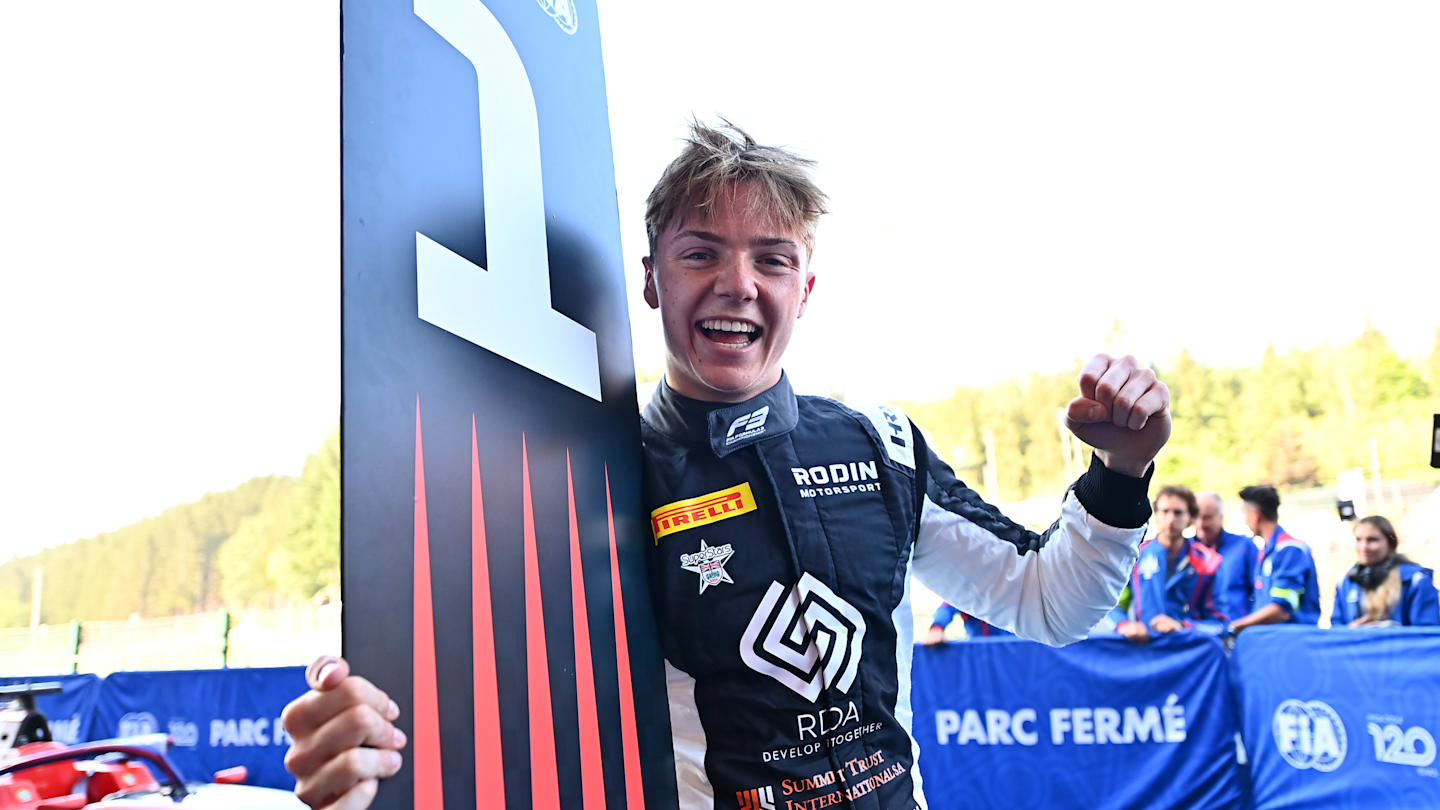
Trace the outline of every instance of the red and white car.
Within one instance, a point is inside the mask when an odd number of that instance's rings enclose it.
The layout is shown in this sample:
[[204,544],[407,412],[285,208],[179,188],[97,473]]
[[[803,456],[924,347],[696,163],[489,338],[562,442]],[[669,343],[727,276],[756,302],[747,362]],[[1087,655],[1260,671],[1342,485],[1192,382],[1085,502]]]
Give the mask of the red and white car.
[[292,792],[244,785],[247,769],[240,767],[215,772],[212,782],[187,782],[165,754],[169,739],[164,734],[66,746],[55,742],[35,742],[14,748],[15,757],[0,762],[0,810],[103,810],[107,808],[146,808],[150,810],[219,810],[223,808],[247,808],[251,810],[303,810],[304,806]]

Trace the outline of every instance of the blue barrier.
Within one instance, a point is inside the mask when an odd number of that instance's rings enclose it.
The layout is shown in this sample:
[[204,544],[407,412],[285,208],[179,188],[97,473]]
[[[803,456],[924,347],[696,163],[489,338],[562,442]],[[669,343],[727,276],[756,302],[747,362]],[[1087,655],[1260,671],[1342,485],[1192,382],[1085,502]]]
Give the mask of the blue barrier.
[[1121,639],[1095,639],[1058,650],[1014,638],[917,648],[913,674],[913,731],[921,747],[919,766],[931,810],[958,808],[1079,807],[1090,808],[1238,808],[1242,799],[1235,744],[1237,728],[1224,651],[1214,638],[1193,634],[1160,637],[1142,648]]
[[91,734],[96,738],[160,732],[169,733],[174,741],[169,756],[189,779],[209,780],[216,770],[241,764],[249,769],[248,784],[291,790],[295,784],[282,763],[290,742],[278,719],[285,705],[306,690],[303,667],[114,673],[103,680],[95,706]]
[[[1284,808],[1440,808],[1440,780],[1434,735],[1440,731],[1440,629],[1326,630],[1283,626],[1247,629],[1229,660],[1215,639],[1197,634],[1164,635],[1141,647],[1118,638],[1092,640],[1058,650],[1012,638],[916,648],[913,673],[913,730],[921,748],[919,765],[931,809],[1045,807],[1126,808],[1234,808],[1252,798],[1257,810]],[[306,689],[302,667],[127,673],[0,679],[0,684],[59,680],[65,691],[36,700],[63,742],[162,731],[174,736],[173,759],[190,778],[205,779],[221,767],[247,765],[253,784],[290,790],[295,784],[282,765],[289,742],[278,721],[283,706]],[[1235,756],[1236,729],[1242,730],[1250,757],[1251,791]]]
[[0,677],[0,686],[32,683],[57,682],[63,687],[60,693],[35,698],[37,710],[47,717],[54,740],[68,744],[94,739],[91,729],[95,704],[102,681],[98,676],[91,674],[69,674],[45,677]]
[[1281,626],[1249,629],[1241,635],[1232,661],[1237,674],[1245,740],[1251,756],[1254,805],[1259,810],[1278,808],[1406,808],[1440,808],[1440,762],[1436,761],[1436,733],[1440,733],[1440,630],[1416,628],[1318,630]]

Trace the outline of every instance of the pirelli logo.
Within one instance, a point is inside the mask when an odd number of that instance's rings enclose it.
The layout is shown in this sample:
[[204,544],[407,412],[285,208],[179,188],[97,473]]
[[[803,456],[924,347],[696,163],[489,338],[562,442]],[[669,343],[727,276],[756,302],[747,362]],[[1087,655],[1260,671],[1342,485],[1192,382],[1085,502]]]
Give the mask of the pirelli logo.
[[652,528],[656,543],[666,535],[731,518],[753,511],[757,509],[750,485],[746,482],[730,488],[662,506],[651,512]]

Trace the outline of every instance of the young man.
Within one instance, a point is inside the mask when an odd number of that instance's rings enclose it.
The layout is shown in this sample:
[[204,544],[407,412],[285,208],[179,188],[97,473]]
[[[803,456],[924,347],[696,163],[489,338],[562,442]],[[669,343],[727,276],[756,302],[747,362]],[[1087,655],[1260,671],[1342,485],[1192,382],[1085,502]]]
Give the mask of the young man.
[[1307,545],[1289,535],[1278,523],[1278,508],[1281,499],[1274,487],[1267,485],[1246,486],[1239,494],[1244,504],[1244,518],[1248,529],[1257,537],[1265,538],[1265,545],[1259,556],[1260,569],[1256,582],[1256,610],[1232,622],[1230,629],[1233,634],[1251,626],[1275,623],[1293,623],[1317,625],[1320,616],[1318,580],[1312,554]]
[[[854,409],[831,399],[795,396],[782,370],[783,353],[816,283],[808,264],[825,198],[808,176],[808,160],[759,144],[738,129],[695,126],[681,155],[667,169],[648,199],[644,299],[659,312],[667,347],[666,378],[642,413],[647,500],[652,511],[651,582],[667,676],[680,808],[736,808],[782,792],[796,805],[887,809],[924,806],[910,725],[909,679],[914,627],[907,594],[912,573],[963,611],[1020,635],[1056,645],[1078,640],[1111,609],[1131,569],[1149,512],[1146,493],[1152,460],[1170,435],[1169,391],[1131,358],[1095,357],[1084,367],[1067,424],[1096,454],[1090,469],[1068,490],[1056,525],[1039,536],[1010,521],[955,478],[908,419],[894,408]],[[284,722],[295,743],[287,760],[301,797],[314,806],[346,809],[367,805],[377,779],[394,774],[403,740],[390,731],[399,711],[380,690],[347,674],[345,662],[329,659],[313,668],[312,691],[290,705]],[[734,508],[697,512],[693,506],[721,501]]]
[[1259,549],[1251,538],[1224,530],[1222,499],[1215,493],[1203,493],[1197,497],[1199,512],[1195,525],[1197,538],[1209,548],[1221,555],[1221,563],[1215,577],[1214,590],[1216,605],[1220,613],[1233,618],[1248,615],[1254,608]]
[[1213,594],[1216,573],[1221,564],[1221,557],[1196,538],[1184,536],[1198,510],[1194,494],[1184,486],[1166,486],[1161,489],[1155,500],[1154,508],[1157,521],[1157,535],[1140,545],[1139,558],[1129,585],[1130,602],[1127,610],[1117,607],[1112,613],[1118,632],[1135,643],[1147,643],[1152,633],[1164,634],[1194,627],[1206,628],[1218,635],[1223,629],[1226,618],[1215,606]]

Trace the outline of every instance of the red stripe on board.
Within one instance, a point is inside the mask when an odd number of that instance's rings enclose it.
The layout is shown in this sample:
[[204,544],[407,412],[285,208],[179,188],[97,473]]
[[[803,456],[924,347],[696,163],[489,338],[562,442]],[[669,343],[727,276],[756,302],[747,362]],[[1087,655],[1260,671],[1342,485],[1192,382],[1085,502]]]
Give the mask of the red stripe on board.
[[478,442],[474,415],[472,414],[472,658],[474,704],[476,797],[478,807],[503,807],[505,803],[503,766],[492,608],[481,479],[478,462]]
[[630,669],[630,662],[614,524],[607,464],[605,470],[606,500],[615,631],[618,685],[626,792],[626,808],[645,808],[642,775],[638,747],[637,728]]
[[529,676],[529,719],[531,766],[532,808],[539,810],[559,810],[558,775],[543,612],[527,448],[522,434],[522,457],[524,524],[524,560],[527,654],[527,664]]
[[598,810],[605,808],[605,797],[593,666],[577,517],[569,453],[567,449],[567,486],[572,588],[572,613],[575,632],[575,663],[582,791],[582,807]]
[[438,713],[438,697],[430,559],[421,426],[420,405],[418,395],[416,401],[415,489],[414,500],[413,677],[414,723],[413,729],[414,807],[444,808],[442,778],[441,746]]

